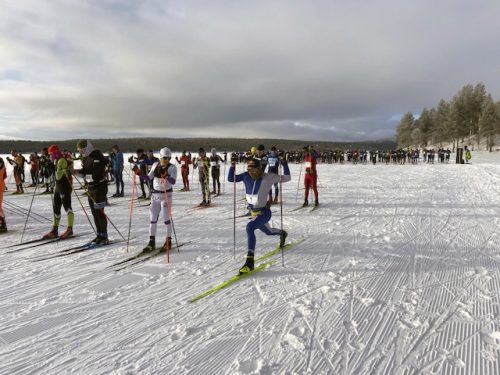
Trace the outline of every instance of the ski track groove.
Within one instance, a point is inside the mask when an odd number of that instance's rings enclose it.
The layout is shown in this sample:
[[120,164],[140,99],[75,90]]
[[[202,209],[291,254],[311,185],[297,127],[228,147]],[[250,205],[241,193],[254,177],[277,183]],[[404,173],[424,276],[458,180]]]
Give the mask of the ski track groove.
[[[24,319],[25,324],[43,319],[40,300],[45,295],[51,296],[46,305],[80,302],[80,307],[52,307],[57,314],[84,311],[86,315],[72,322],[65,332],[46,331],[38,334],[36,339],[48,344],[41,351],[48,359],[38,365],[27,363],[21,352],[29,350],[29,340],[21,340],[14,346],[0,347],[0,354],[10,350],[13,361],[0,364],[0,371],[34,373],[38,370],[60,373],[71,367],[76,371],[110,372],[119,365],[122,370],[150,373],[161,370],[183,374],[202,369],[196,364],[205,361],[207,373],[240,371],[239,366],[247,357],[241,353],[265,354],[266,370],[279,368],[284,371],[302,373],[309,369],[322,373],[342,369],[338,355],[343,349],[329,353],[321,347],[326,343],[338,344],[342,325],[348,310],[349,285],[357,292],[350,300],[358,333],[349,337],[353,346],[344,369],[352,374],[421,373],[437,369],[447,374],[479,373],[488,375],[499,373],[498,365],[484,360],[475,348],[481,348],[481,328],[496,329],[491,317],[498,313],[498,296],[492,296],[498,289],[498,239],[493,236],[498,230],[490,218],[499,213],[498,205],[483,193],[487,187],[495,189],[495,183],[480,184],[472,177],[472,168],[461,183],[475,192],[462,196],[464,200],[448,199],[440,191],[425,187],[415,196],[403,189],[397,199],[384,206],[380,194],[384,190],[373,183],[360,187],[350,196],[351,184],[340,185],[333,189],[326,185],[322,192],[342,202],[335,210],[340,219],[320,209],[313,216],[324,221],[320,225],[304,227],[302,221],[308,214],[290,214],[285,219],[285,227],[303,227],[307,242],[286,254],[286,267],[276,266],[215,295],[204,302],[203,311],[189,311],[183,301],[206,285],[219,282],[238,267],[239,260],[228,262],[229,252],[211,252],[208,266],[202,266],[209,258],[188,256],[189,260],[167,266],[155,261],[115,274],[98,271],[100,261],[118,259],[121,247],[107,254],[90,253],[56,262],[48,262],[71,270],[73,274],[70,283],[55,272],[45,270],[46,265],[33,267],[33,273],[15,285],[17,294],[4,287],[0,288],[4,302],[0,306],[7,331],[16,327],[16,319]],[[306,328],[305,358],[297,359],[295,350],[283,346],[284,337],[302,327]],[[110,345],[94,343],[103,335],[99,333],[86,335],[86,329],[100,321],[108,333],[121,331],[120,337]],[[414,313],[418,316],[422,326],[399,331],[395,328],[400,320]],[[98,292],[93,289],[119,276],[134,281]],[[61,354],[58,345],[67,335],[78,337],[80,346],[73,344]],[[441,348],[465,361],[465,370],[454,366],[448,356],[439,355]],[[23,267],[23,259],[18,257],[1,279],[5,285],[10,275],[15,275],[15,267]],[[339,169],[332,165],[336,172],[347,173],[348,168],[358,168],[360,180],[374,176],[361,166]],[[221,307],[240,311],[236,324],[230,316],[220,314]],[[255,284],[267,302],[256,307],[251,303],[256,297]],[[298,316],[292,305],[313,313],[313,322],[306,316]],[[176,228],[181,228],[192,220],[194,214],[176,220]],[[181,290],[175,286],[177,282],[195,276],[194,281]],[[128,317],[127,327],[114,320],[114,316],[126,313]],[[39,282],[47,283],[51,288],[30,290],[30,285]],[[457,179],[451,172],[447,188],[453,193]],[[459,218],[464,214],[474,219],[474,225],[468,227]],[[224,211],[221,204],[203,215],[219,215]],[[350,261],[356,261],[356,275],[349,275]],[[478,319],[479,323],[471,324],[462,311]],[[258,237],[258,248],[266,249],[268,242]],[[390,236],[389,247],[377,239]],[[93,303],[93,309],[81,309],[81,304]],[[161,315],[157,314],[166,303],[170,308]],[[284,296],[276,303],[276,288]],[[428,332],[433,323],[439,328],[436,332]],[[141,316],[151,316],[150,321],[141,322]],[[209,360],[218,351],[226,354]],[[295,190],[288,186],[286,191],[293,196]],[[450,341],[458,337],[460,341],[451,346]],[[409,178],[417,173],[408,168]],[[239,250],[245,248],[243,241],[238,243]],[[193,268],[201,270],[201,275],[195,275]],[[212,243],[207,246],[221,247],[220,243]],[[279,326],[280,335],[273,334]],[[185,328],[180,322],[190,322]],[[78,361],[81,355],[88,359]],[[325,257],[324,248],[330,251]]]

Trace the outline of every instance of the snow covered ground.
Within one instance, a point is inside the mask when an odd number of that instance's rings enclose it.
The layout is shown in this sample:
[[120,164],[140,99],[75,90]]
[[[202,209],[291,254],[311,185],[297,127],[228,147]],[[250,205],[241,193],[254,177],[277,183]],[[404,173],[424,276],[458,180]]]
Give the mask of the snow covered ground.
[[[192,192],[175,192],[173,215],[178,242],[193,241],[172,253],[169,265],[164,257],[116,272],[106,267],[138,251],[147,243],[149,215],[146,202],[135,202],[129,254],[125,243],[119,242],[108,247],[43,261],[33,261],[39,255],[52,254],[92,238],[91,229],[79,204],[74,197],[75,232],[88,234],[64,242],[12,252],[20,240],[32,194],[12,196],[12,182],[3,200],[10,232],[1,236],[0,263],[0,374],[447,374],[500,374],[500,154],[473,153],[473,165],[318,165],[321,208],[311,213],[307,210],[291,211],[302,202],[303,189],[297,194],[300,165],[291,165],[292,181],[284,186],[283,222],[291,240],[305,237],[305,241],[284,253],[285,267],[279,253],[275,264],[192,304],[187,300],[233,275],[241,267],[246,251],[245,218],[237,218],[237,252],[233,257],[233,186],[225,182],[225,194],[214,199],[214,207],[200,210],[192,207],[202,200],[195,181]],[[51,229],[51,195],[36,195],[24,240],[34,239]],[[126,198],[111,198],[106,213],[126,238],[128,232],[131,183],[127,175]],[[257,256],[274,248],[278,239],[257,233]],[[237,214],[245,213],[240,185],[237,191]],[[280,206],[273,206],[273,226],[280,226]],[[110,225],[110,237],[117,240],[121,237]],[[159,227],[158,235],[166,233]]]

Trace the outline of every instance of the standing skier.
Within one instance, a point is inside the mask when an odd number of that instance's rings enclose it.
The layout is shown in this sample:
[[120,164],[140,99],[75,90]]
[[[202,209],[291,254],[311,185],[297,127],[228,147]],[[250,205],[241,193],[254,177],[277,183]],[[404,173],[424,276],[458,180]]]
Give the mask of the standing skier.
[[[278,154],[277,150],[275,146],[272,146],[269,154],[267,158],[268,166],[268,168],[267,173],[278,174],[279,172],[279,165]],[[275,182],[274,187],[274,191],[275,195],[273,200],[273,196],[272,187],[269,191],[269,204],[278,204],[279,184]]]
[[111,157],[113,174],[116,185],[116,192],[112,197],[124,197],[124,183],[123,179],[124,159],[123,154],[119,149],[118,145],[112,145],[112,152],[110,156]]
[[14,159],[7,157],[7,161],[13,166],[13,172],[16,185],[16,191],[12,194],[23,194],[24,192],[22,182],[22,177],[24,166],[25,159],[22,155],[15,150],[12,150],[11,153]]
[[316,167],[318,154],[313,150],[312,146],[307,146],[303,148],[304,152],[305,172],[304,178],[305,196],[303,207],[308,206],[308,202],[309,188],[312,188],[315,198],[315,202],[314,207],[319,205],[318,197],[317,182],[317,172]]
[[284,169],[284,176],[274,174],[264,173],[261,167],[259,159],[253,158],[247,162],[247,171],[241,174],[235,175],[235,161],[231,161],[228,178],[228,182],[244,182],[247,202],[253,218],[248,222],[246,227],[247,237],[247,244],[248,250],[245,264],[239,271],[240,274],[248,273],[254,269],[254,257],[256,241],[255,230],[259,229],[267,235],[280,235],[280,248],[284,245],[287,234],[286,231],[270,227],[269,222],[271,218],[271,211],[267,204],[268,193],[274,183],[280,182],[280,177],[282,182],[288,182],[291,178],[289,168],[285,160],[279,159]]
[[31,152],[29,161],[30,167],[30,171],[32,182],[33,183],[27,187],[33,187],[37,185],[38,185],[39,173],[39,158],[37,152]]
[[49,194],[53,193],[53,184],[54,164],[51,159],[48,153],[48,148],[43,148],[40,158],[40,169],[42,178],[46,188],[42,194]]
[[58,145],[54,144],[48,148],[48,152],[55,165],[55,177],[56,179],[53,200],[53,225],[52,230],[43,236],[43,239],[50,239],[58,237],[58,229],[61,217],[61,206],[63,206],[67,214],[67,230],[58,238],[65,239],[73,235],[73,230],[74,214],[72,210],[71,201],[72,185],[69,170],[68,171],[69,164],[66,158],[64,157],[59,149]]
[[190,190],[189,185],[189,165],[192,164],[191,158],[190,154],[186,154],[186,150],[183,150],[180,158],[176,157],[176,161],[180,164],[181,164],[181,173],[183,181],[183,187],[180,191],[188,191]]
[[265,171],[266,168],[268,163],[268,159],[266,155],[266,153],[265,146],[261,144],[256,148],[253,153],[254,156],[253,157],[259,160],[262,171]]
[[[158,158],[154,156],[154,154],[152,150],[149,150],[147,154],[147,156],[145,160],[147,175],[150,172],[153,165],[154,164],[158,162],[159,160]],[[149,187],[150,194],[149,194],[148,198],[150,198],[152,193],[153,188],[152,184],[152,180],[150,180],[148,185]]]
[[206,154],[204,149],[200,147],[199,151],[199,155],[197,158],[193,158],[193,165],[195,169],[198,168],[199,181],[201,186],[202,193],[203,199],[199,206],[202,207],[206,207],[210,206],[211,200],[209,185],[209,175],[210,161]]
[[[138,149],[136,152],[137,157],[131,156],[129,157],[128,162],[136,165],[140,168],[141,174],[140,181],[140,185],[142,193],[141,197],[138,198],[142,199],[146,199],[145,185],[145,181],[143,176],[146,176],[148,171],[146,163],[147,155],[145,154],[143,149]],[[149,183],[148,186],[149,188]]]
[[3,201],[3,195],[5,188],[5,180],[7,175],[6,172],[6,166],[4,162],[3,158],[0,157],[0,233],[2,233],[7,232],[7,228],[5,219],[5,215],[2,207]]
[[[211,170],[213,185],[213,189],[211,193],[212,194],[220,195],[221,194],[220,171],[220,164],[224,160],[216,153],[216,149],[212,147],[211,151],[210,162],[211,166]],[[217,191],[216,189],[217,186]]]
[[[171,248],[172,225],[171,221],[172,197],[173,186],[176,182],[177,174],[177,169],[175,165],[170,163],[171,157],[171,152],[169,148],[165,147],[160,150],[160,161],[153,164],[149,173],[144,178],[152,183],[150,214],[150,222],[149,233],[150,237],[148,245],[143,250],[143,252],[152,252],[155,248],[155,241],[158,219],[161,213],[163,221],[167,228],[167,235],[166,240],[160,251],[169,251]],[[136,174],[141,174],[139,167],[135,166],[133,169]]]
[[87,194],[89,203],[96,227],[97,232],[97,236],[91,243],[94,245],[104,245],[109,244],[107,229],[107,218],[104,209],[107,204],[107,191],[106,168],[108,161],[101,151],[94,148],[90,140],[80,140],[77,144],[77,149],[82,157],[82,168],[78,173],[85,176],[88,186]]

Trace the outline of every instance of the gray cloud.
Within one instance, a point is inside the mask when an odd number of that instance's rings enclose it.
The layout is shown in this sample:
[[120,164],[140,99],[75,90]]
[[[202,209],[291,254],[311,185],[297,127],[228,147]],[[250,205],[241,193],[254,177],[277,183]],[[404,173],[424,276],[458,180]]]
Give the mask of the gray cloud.
[[0,134],[19,137],[19,129],[25,129],[30,137],[36,139],[65,138],[77,136],[105,137],[122,136],[224,136],[298,138],[310,140],[342,140],[373,139],[392,136],[398,119],[395,115],[437,105],[440,98],[448,99],[467,83],[483,82],[495,98],[499,97],[498,68],[500,30],[496,27],[500,8],[496,1],[479,0],[473,4],[465,0],[432,2],[379,1],[373,4],[357,1],[275,1],[271,2],[193,1],[38,1],[7,1],[0,10]]

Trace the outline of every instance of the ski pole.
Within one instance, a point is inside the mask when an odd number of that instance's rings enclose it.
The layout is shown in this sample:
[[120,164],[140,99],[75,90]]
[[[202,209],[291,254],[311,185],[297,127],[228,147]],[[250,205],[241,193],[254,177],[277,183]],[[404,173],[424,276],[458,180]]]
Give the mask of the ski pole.
[[301,163],[301,167],[300,168],[298,180],[297,187],[296,197],[296,201],[297,203],[298,197],[299,187],[301,178],[301,174],[303,165],[303,163]]
[[127,252],[129,252],[129,248],[130,238],[132,219],[132,215],[134,203],[136,188],[136,175],[134,172],[133,178],[133,182],[131,195],[130,204],[130,213],[128,229],[127,242]]
[[25,223],[23,228],[20,244],[21,242],[22,244],[25,231],[30,215],[30,214],[34,200],[36,193],[37,190],[37,186],[35,186],[34,193],[33,191],[31,202],[28,211]]
[[194,184],[194,179],[195,169],[194,164],[193,162],[193,167],[192,171],[191,180],[190,186],[193,186]]
[[[91,195],[88,189],[89,188],[86,188],[76,176],[74,176],[76,180],[85,191],[88,196],[92,201],[95,204],[97,204],[94,197]],[[125,241],[127,241],[120,231],[118,229],[110,219],[108,215],[102,210],[103,215],[104,215],[109,222],[122,238]]]
[[225,183],[227,178],[225,174],[226,172],[226,166],[227,162],[225,160],[224,165],[223,171],[223,175],[224,181],[223,179],[222,193],[225,193]]
[[[18,205],[8,201],[4,200],[3,203],[8,208],[13,212],[18,214],[24,216],[27,214],[27,209],[24,208]],[[32,212],[31,215],[33,219],[40,223],[44,220],[52,222],[52,219],[50,219],[42,215]]]
[[76,197],[85,215],[95,234],[97,234],[96,230],[90,219],[82,202],[75,189],[73,189],[72,183],[69,178],[70,177],[66,176],[71,186],[72,191]]
[[236,258],[236,163],[234,164],[233,185],[233,256],[235,260]]
[[[283,233],[283,197],[282,178],[282,165],[280,162],[279,167],[279,174],[280,180],[279,178],[280,184],[280,213],[281,229],[281,233]],[[282,259],[282,264],[283,268],[285,266],[284,259],[284,243],[281,247]]]

